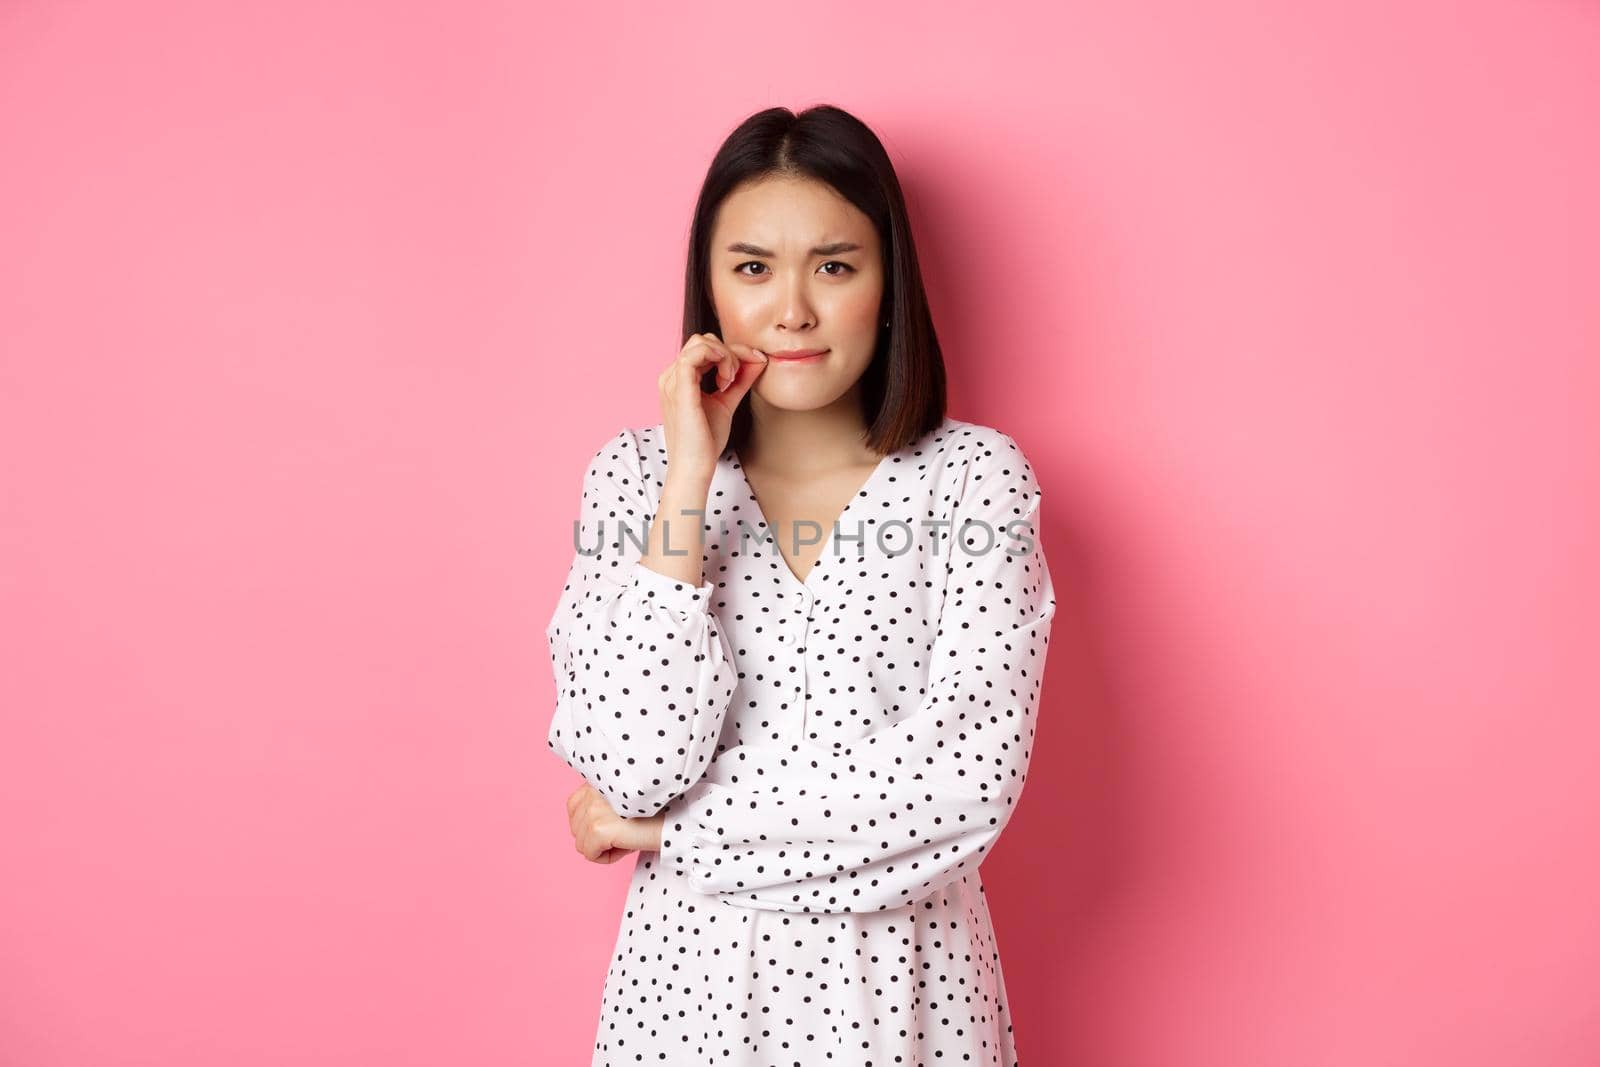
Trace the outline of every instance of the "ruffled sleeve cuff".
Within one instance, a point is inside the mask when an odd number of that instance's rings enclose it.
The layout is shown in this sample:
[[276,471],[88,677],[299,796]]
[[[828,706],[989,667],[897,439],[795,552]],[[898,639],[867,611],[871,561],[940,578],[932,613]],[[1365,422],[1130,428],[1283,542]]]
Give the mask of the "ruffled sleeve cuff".
[[722,849],[714,830],[715,804],[727,802],[719,794],[730,792],[715,783],[702,778],[687,791],[672,801],[664,811],[661,834],[660,855],[663,867],[690,878],[695,888],[710,892],[716,866],[714,858]]
[[636,560],[632,566],[629,584],[634,592],[680,614],[708,611],[713,585],[709,581],[696,586],[665,575],[649,567],[641,560]]

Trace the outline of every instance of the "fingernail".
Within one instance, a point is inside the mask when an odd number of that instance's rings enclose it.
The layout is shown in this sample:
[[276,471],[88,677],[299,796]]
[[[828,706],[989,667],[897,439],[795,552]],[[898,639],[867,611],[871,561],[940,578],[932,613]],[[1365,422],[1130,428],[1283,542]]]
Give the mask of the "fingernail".
[[766,353],[759,349],[753,349],[754,352],[761,357],[764,362],[768,359]]

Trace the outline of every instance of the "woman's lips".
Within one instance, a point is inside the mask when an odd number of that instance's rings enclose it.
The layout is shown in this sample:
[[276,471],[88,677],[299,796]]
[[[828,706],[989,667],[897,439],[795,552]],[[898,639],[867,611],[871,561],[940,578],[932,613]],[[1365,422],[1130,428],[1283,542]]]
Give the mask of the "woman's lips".
[[796,350],[790,353],[778,352],[767,352],[770,361],[788,363],[805,363],[818,361],[829,349],[809,349],[807,350]]

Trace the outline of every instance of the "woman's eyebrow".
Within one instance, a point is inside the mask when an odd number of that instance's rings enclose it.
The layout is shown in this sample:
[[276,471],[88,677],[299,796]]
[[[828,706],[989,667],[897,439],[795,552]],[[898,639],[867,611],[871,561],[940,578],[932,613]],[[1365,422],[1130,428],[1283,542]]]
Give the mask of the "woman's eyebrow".
[[[840,241],[813,247],[810,251],[810,255],[833,255],[860,250],[862,246],[856,243],[847,241]],[[772,258],[776,255],[771,251],[746,242],[737,242],[728,246],[726,250],[730,252],[765,258]]]

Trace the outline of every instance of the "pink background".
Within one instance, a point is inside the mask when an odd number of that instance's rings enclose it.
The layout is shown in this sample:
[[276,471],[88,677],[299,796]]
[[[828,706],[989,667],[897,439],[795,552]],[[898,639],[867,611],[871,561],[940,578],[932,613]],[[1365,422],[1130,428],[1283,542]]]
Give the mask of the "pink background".
[[952,414],[1011,432],[1031,455],[1050,500],[1046,545],[1064,597],[1026,802],[985,868],[1024,1063],[1115,1067],[1580,1067],[1600,1058],[1600,684],[1596,664],[1600,465],[1600,10],[1590,3],[1167,3],[690,5],[11,3],[0,6],[0,641],[0,1061],[9,1067],[586,1064],[631,860],[601,868],[573,852],[562,801],[578,780],[543,747],[555,693],[542,632],[564,578],[583,462],[617,428],[657,422],[655,375],[676,351],[685,236],[696,187],[720,138],[754,109],[833,101],[875,126],[902,172],[952,379]]

